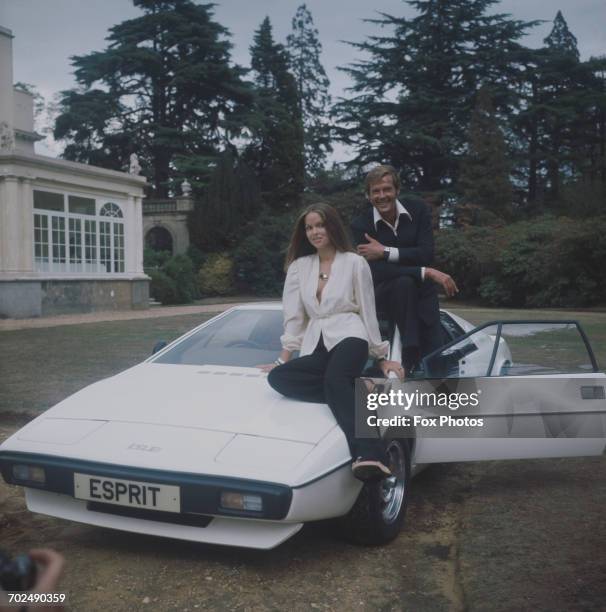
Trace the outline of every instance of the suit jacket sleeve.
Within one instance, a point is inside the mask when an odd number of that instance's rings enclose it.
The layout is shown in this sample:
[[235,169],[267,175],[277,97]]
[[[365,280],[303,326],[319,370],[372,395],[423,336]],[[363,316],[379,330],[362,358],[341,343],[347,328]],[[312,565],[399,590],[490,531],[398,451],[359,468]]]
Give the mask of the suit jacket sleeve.
[[430,210],[426,204],[422,203],[419,205],[418,218],[418,229],[416,245],[409,247],[398,247],[399,263],[404,265],[421,266],[429,266],[433,263],[434,253],[434,247],[432,221]]
[[[407,265],[400,255],[400,261],[397,263],[391,263],[384,260],[368,261],[372,273],[372,277],[375,285],[402,276],[407,276],[411,277],[420,283],[422,282],[422,273],[420,265]],[[351,224],[351,229],[355,245],[363,244],[368,242],[364,234],[374,235],[375,231],[374,227],[367,227],[358,219]],[[408,249],[399,249],[399,251],[405,250],[413,250],[417,247]],[[432,241],[432,251],[433,249],[433,239]]]

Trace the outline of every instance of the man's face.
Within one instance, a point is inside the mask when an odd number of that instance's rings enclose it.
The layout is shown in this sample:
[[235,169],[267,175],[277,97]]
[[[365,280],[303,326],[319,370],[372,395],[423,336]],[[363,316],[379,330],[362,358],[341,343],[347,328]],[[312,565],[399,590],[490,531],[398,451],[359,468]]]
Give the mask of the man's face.
[[381,179],[371,184],[369,190],[368,197],[371,203],[383,218],[392,219],[396,216],[396,200],[398,193],[393,181],[393,177],[389,174],[383,176]]

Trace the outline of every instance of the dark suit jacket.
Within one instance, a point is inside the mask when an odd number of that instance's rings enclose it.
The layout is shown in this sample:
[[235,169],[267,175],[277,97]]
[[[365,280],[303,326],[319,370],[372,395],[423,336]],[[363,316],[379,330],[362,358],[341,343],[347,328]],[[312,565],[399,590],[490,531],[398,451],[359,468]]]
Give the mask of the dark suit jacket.
[[434,249],[431,214],[427,205],[423,201],[412,199],[401,199],[402,203],[413,219],[404,214],[400,216],[396,235],[383,221],[379,221],[376,228],[373,221],[373,208],[370,204],[367,210],[352,221],[351,228],[356,246],[368,242],[364,235],[367,234],[385,246],[398,248],[399,262],[393,263],[383,260],[369,261],[375,289],[380,289],[381,284],[403,275],[410,276],[417,280],[420,288],[419,315],[429,323],[439,317],[437,289],[432,281],[422,282],[421,266],[429,266],[433,263]]

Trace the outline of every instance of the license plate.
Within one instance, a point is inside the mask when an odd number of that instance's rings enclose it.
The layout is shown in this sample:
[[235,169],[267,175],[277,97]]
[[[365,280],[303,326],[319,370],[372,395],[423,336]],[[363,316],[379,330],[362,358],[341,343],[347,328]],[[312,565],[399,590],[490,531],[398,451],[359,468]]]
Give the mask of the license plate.
[[75,473],[74,478],[74,496],[79,499],[119,505],[124,506],[172,512],[180,512],[180,488],[176,486],[118,479]]

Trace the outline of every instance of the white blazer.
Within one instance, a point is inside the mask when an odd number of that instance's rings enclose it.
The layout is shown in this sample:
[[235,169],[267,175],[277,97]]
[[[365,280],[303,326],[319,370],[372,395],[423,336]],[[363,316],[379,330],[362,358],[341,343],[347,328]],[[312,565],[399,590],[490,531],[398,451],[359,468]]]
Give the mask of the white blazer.
[[288,269],[283,292],[284,332],[281,338],[283,348],[290,351],[300,350],[300,356],[312,354],[322,334],[325,347],[330,351],[334,346],[347,337],[359,338],[368,341],[370,355],[377,358],[386,357],[389,343],[381,340],[376,312],[374,291],[370,267],[364,258],[352,252],[337,252],[319,302],[316,296],[319,278],[319,256],[315,254],[301,257],[292,262]]

